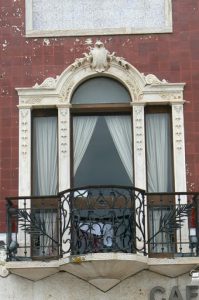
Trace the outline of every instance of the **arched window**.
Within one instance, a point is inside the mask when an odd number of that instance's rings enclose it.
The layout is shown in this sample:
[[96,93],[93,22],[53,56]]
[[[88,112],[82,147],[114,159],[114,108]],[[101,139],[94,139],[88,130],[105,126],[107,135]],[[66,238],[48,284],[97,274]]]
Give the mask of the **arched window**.
[[102,184],[107,184],[130,185],[133,183],[133,162],[132,139],[132,119],[130,105],[130,96],[126,88],[117,81],[113,79],[105,77],[96,77],[83,82],[75,91],[72,98],[72,119],[73,141],[73,185],[76,186]]

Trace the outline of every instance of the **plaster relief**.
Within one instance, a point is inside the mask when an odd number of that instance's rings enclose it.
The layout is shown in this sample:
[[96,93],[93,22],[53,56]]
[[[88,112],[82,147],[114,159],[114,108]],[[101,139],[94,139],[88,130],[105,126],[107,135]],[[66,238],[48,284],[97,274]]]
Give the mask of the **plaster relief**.
[[65,156],[68,153],[67,148],[68,142],[67,144],[68,136],[68,117],[67,119],[68,113],[68,109],[66,108],[67,109],[62,108],[61,110],[60,108],[60,118],[59,122],[60,126],[60,148],[61,154]]
[[75,60],[75,61],[72,65],[74,69],[75,69],[85,64],[86,62],[89,63],[91,69],[98,73],[107,71],[110,67],[110,63],[111,61],[115,62],[121,66],[125,69],[128,69],[128,63],[123,59],[125,58],[117,57],[116,58],[115,53],[110,54],[110,52],[105,48],[103,43],[99,40],[95,43],[95,44],[94,48],[91,48],[89,54],[85,53],[83,58],[79,58]]
[[41,102],[42,102],[42,97],[29,97],[28,99],[24,99],[24,101],[22,98],[21,103],[24,104],[32,104],[30,105],[34,104],[37,104]]
[[29,109],[22,109],[24,110],[20,110],[21,118],[21,124],[20,128],[21,134],[21,154],[24,156],[28,155],[27,154],[27,149],[29,146],[29,129],[28,131],[29,125]]
[[135,143],[136,151],[138,155],[141,155],[144,148],[144,129],[143,125],[144,123],[144,119],[143,121],[144,114],[143,110],[144,110],[143,106],[134,106],[134,117],[133,115],[135,122]]
[[182,115],[183,111],[183,109],[182,105],[175,105],[174,108],[175,115],[174,118],[175,121],[174,128],[175,142],[175,146],[179,153],[183,148],[183,139],[184,135],[183,128],[184,128]]

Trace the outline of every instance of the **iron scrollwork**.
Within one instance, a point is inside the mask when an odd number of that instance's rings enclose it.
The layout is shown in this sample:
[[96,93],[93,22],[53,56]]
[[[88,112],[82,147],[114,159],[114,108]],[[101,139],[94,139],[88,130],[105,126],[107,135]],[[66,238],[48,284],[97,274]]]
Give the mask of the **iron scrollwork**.
[[144,198],[141,191],[128,187],[124,187],[114,186],[110,187],[106,186],[92,186],[68,190],[60,194],[61,198],[61,212],[62,228],[63,254],[71,252],[71,254],[76,255],[88,253],[105,252],[118,252],[133,253],[138,251],[145,253],[145,231],[143,226],[144,214]]

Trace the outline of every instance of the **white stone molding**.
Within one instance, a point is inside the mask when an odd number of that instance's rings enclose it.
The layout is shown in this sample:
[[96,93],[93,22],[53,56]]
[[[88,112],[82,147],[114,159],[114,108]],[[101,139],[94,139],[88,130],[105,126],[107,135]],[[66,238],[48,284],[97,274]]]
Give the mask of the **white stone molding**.
[[185,151],[184,130],[184,123],[183,106],[182,104],[174,103],[172,105],[172,113],[173,135],[173,145],[174,167],[175,189],[176,192],[186,192],[186,174],[185,155]]
[[142,189],[146,190],[146,167],[145,148],[145,137],[144,116],[144,106],[142,103],[141,105],[137,104],[133,104],[133,128],[134,148],[134,168],[135,186]]
[[143,75],[144,77],[147,85],[156,84],[160,84],[168,82],[164,79],[162,81],[157,78],[154,74],[149,74],[145,76],[143,73]]
[[[70,139],[70,108],[62,105],[58,105],[58,147],[59,147],[58,151],[59,155],[58,154],[59,166],[59,191],[63,191],[69,188],[70,188],[70,175],[71,167],[70,146],[71,148]],[[70,249],[70,244],[71,236],[70,238],[71,233],[69,229],[64,232],[64,234],[62,237],[62,250],[68,254],[64,256],[69,256],[70,254],[71,253],[67,251]],[[70,209],[67,201],[64,201],[63,206],[63,207],[67,212]],[[65,215],[64,216],[65,220],[62,224],[69,222],[69,218],[70,218],[69,214]]]
[[29,196],[31,192],[31,111],[30,107],[24,107],[26,108],[21,107],[20,109],[19,107],[19,195],[22,196]]
[[[19,196],[27,196],[31,195],[31,111],[30,107],[25,107],[25,108],[21,106],[19,109]],[[21,229],[19,221],[18,228],[18,240],[19,244],[23,247],[25,241],[27,249],[27,252],[31,250],[27,247],[30,245],[30,236],[25,237],[25,232]],[[18,207],[22,210],[24,207],[24,200],[19,200]],[[31,202],[27,198],[26,203],[26,209],[31,208]],[[20,251],[24,252],[24,249],[18,249],[18,255],[20,255]]]
[[45,88],[54,88],[56,87],[56,83],[58,80],[59,76],[55,77],[57,78],[50,77],[44,80],[42,84],[40,86],[37,82],[34,86],[34,88],[44,87]]
[[[178,192],[186,192],[187,189],[186,184],[186,175],[185,152],[184,129],[184,119],[183,104],[176,103],[172,103],[172,113],[173,135],[173,153],[174,169],[174,173],[175,191]],[[187,242],[187,248],[184,247],[185,252],[189,252],[188,227],[188,219],[186,218],[183,223],[183,227],[181,231],[181,235],[180,237],[178,230],[177,233],[177,240],[179,241],[178,245],[179,245],[178,247],[180,247],[180,240],[182,239],[183,241]],[[181,196],[181,204],[186,204],[187,202],[187,196]],[[176,204],[178,204],[178,198],[176,195]],[[177,250],[180,251],[180,249]]]
[[58,149],[59,157],[58,155],[59,163],[59,191],[62,191],[70,187],[70,112],[69,108],[60,106],[58,106],[58,145],[59,151]]

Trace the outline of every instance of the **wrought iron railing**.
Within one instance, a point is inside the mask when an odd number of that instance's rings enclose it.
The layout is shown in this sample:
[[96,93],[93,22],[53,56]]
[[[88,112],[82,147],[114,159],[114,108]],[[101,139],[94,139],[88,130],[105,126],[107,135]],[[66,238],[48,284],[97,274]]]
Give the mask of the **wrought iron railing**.
[[25,197],[7,198],[7,254],[8,260],[30,260],[56,258],[60,257],[60,232],[59,207],[58,196],[42,196],[40,197]]
[[[62,226],[63,248],[63,253],[71,253],[75,255],[80,254],[102,252],[123,252],[130,253],[141,252],[146,255],[146,236],[144,223],[145,219],[144,191],[130,187],[112,186],[88,186],[80,188],[69,190],[60,193],[61,201],[61,214]],[[67,215],[70,210],[70,217]]]
[[56,259],[65,255],[77,255],[91,253],[123,252],[128,253],[140,253],[144,255],[159,257],[192,256],[199,256],[199,250],[198,244],[199,238],[199,213],[198,202],[199,194],[195,193],[146,193],[142,190],[131,187],[115,186],[87,186],[79,188],[69,189],[58,194],[58,196],[24,197],[7,198],[7,254],[8,260],[33,260]]
[[146,193],[147,201],[148,230],[148,251],[150,256],[163,257],[190,256],[198,256],[198,231],[196,222],[197,222],[199,214],[198,206],[199,194],[195,193]]

